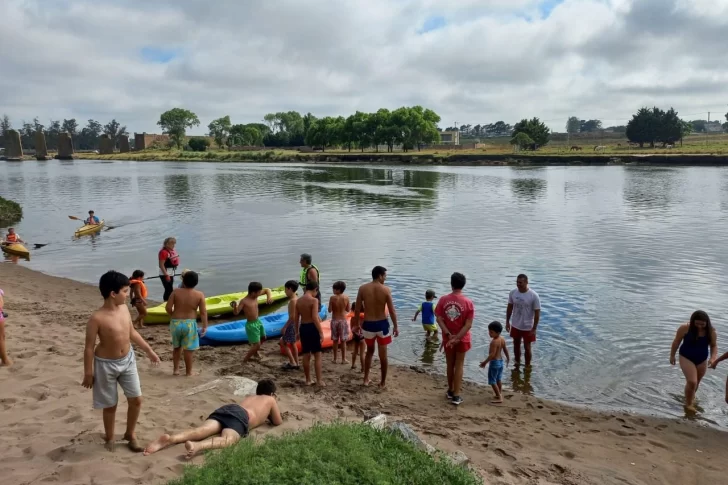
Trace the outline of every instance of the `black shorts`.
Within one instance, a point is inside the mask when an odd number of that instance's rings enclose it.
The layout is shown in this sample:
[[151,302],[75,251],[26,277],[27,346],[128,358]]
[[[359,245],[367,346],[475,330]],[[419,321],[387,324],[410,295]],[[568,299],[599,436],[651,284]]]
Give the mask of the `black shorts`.
[[214,420],[220,423],[223,429],[231,429],[237,432],[242,437],[247,436],[249,431],[249,417],[247,411],[238,404],[228,404],[219,408],[210,415],[207,419],[210,420]]
[[319,332],[314,323],[302,323],[300,326],[301,354],[321,352],[322,348]]

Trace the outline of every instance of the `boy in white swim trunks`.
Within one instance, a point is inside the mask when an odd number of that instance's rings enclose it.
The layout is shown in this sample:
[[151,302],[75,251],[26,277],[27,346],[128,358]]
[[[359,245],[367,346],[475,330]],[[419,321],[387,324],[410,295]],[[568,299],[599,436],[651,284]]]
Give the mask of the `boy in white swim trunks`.
[[[171,316],[170,327],[173,349],[173,375],[179,375],[180,361],[184,350],[184,360],[186,368],[186,376],[191,376],[194,352],[199,349],[199,337],[206,334],[208,324],[205,297],[203,293],[195,289],[199,280],[198,274],[193,271],[187,271],[182,277],[183,287],[175,289],[170,296],[166,305],[166,312]],[[202,330],[198,335],[197,322],[198,311],[202,322]]]
[[[115,271],[109,271],[100,278],[99,287],[105,303],[92,314],[87,324],[84,355],[84,375],[82,386],[93,390],[93,400],[94,408],[103,410],[106,447],[109,451],[114,451],[115,443],[115,416],[118,400],[117,384],[121,386],[128,401],[127,428],[124,437],[132,451],[140,453],[144,449],[138,444],[135,432],[135,427],[140,413],[142,400],[140,384],[132,342],[141,347],[154,365],[159,364],[159,357],[133,327],[130,313],[126,305],[130,287],[129,279],[124,275]],[[95,346],[98,337],[99,344]]]
[[344,294],[346,287],[346,283],[342,281],[338,281],[333,284],[333,291],[334,295],[330,297],[329,306],[329,310],[332,314],[331,321],[331,338],[333,342],[333,362],[337,364],[338,350],[340,346],[342,359],[340,363],[345,364],[350,362],[346,358],[346,348],[349,337],[349,323],[346,318],[351,309],[350,301],[348,296]]

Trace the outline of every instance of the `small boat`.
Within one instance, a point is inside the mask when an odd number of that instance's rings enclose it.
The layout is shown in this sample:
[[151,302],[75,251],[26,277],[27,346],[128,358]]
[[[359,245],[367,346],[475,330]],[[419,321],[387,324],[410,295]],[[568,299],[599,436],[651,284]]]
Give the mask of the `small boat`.
[[[208,327],[206,335],[200,339],[200,345],[209,345],[214,346],[228,344],[247,343],[248,339],[245,327],[247,320],[240,320],[232,322],[216,325]],[[267,339],[276,338],[281,336],[281,330],[288,320],[289,316],[288,312],[284,312],[266,315],[259,318],[263,325]],[[326,306],[322,304],[322,308],[318,315],[322,319],[326,318],[327,312]]]
[[99,231],[104,227],[105,221],[101,220],[99,224],[91,225],[86,224],[75,231],[74,236],[78,237],[95,233]]
[[15,255],[23,257],[29,259],[30,255],[29,250],[23,245],[19,243],[12,243],[8,244],[1,244],[0,248],[3,252],[11,255]]
[[[230,303],[238,301],[246,296],[248,292],[240,292],[208,297],[205,299],[208,317],[214,317],[234,313]],[[166,313],[166,302],[154,307],[147,308],[147,315],[144,321],[147,324],[156,324],[169,323],[170,319],[170,315]],[[282,300],[286,298],[285,290],[282,286],[277,288],[271,289],[272,299],[272,303]],[[259,305],[267,305],[267,296],[263,293],[257,300]]]

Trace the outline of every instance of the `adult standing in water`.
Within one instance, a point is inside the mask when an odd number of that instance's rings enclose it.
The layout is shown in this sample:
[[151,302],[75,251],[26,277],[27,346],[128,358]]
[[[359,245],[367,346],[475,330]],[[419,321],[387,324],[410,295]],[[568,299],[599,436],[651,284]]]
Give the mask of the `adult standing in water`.
[[507,306],[506,325],[506,330],[513,339],[515,361],[516,365],[520,365],[521,351],[521,341],[523,341],[525,353],[525,367],[531,366],[532,354],[532,343],[536,341],[536,332],[540,317],[540,300],[538,294],[528,287],[528,277],[524,273],[517,276],[517,288],[510,292]]
[[322,306],[321,299],[322,299],[320,289],[320,271],[316,266],[312,264],[312,255],[305,253],[300,255],[300,265],[302,269],[300,275],[300,285],[305,288],[308,283],[316,283],[318,286],[316,297],[319,303],[319,309],[320,311]]
[[681,325],[677,331],[671,348],[670,361],[672,365],[676,365],[675,352],[679,350],[679,363],[686,380],[684,405],[687,412],[696,413],[694,402],[698,387],[707,370],[709,357],[711,367],[715,368],[718,349],[717,344],[717,335],[706,312],[698,310],[691,315],[689,323]]
[[158,259],[160,279],[164,287],[164,293],[163,300],[167,302],[174,289],[174,275],[176,270],[179,265],[180,259],[178,254],[175,249],[176,243],[176,239],[173,237],[169,237],[164,240],[162,249],[158,252]]

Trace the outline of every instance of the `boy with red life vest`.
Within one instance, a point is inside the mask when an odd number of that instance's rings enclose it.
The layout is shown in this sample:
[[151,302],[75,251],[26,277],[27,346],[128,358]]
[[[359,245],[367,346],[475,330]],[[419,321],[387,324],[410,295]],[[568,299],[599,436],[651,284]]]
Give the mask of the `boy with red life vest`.
[[146,305],[147,307],[146,299],[148,291],[144,282],[144,272],[140,270],[135,270],[130,279],[130,287],[131,293],[130,295],[131,305],[137,310],[138,314],[137,318],[133,322],[134,328],[144,328],[144,320],[147,314]]
[[5,238],[4,243],[7,244],[22,243],[23,242],[20,237],[16,232],[15,234],[15,229],[11,227],[12,228],[8,228],[8,232]]

